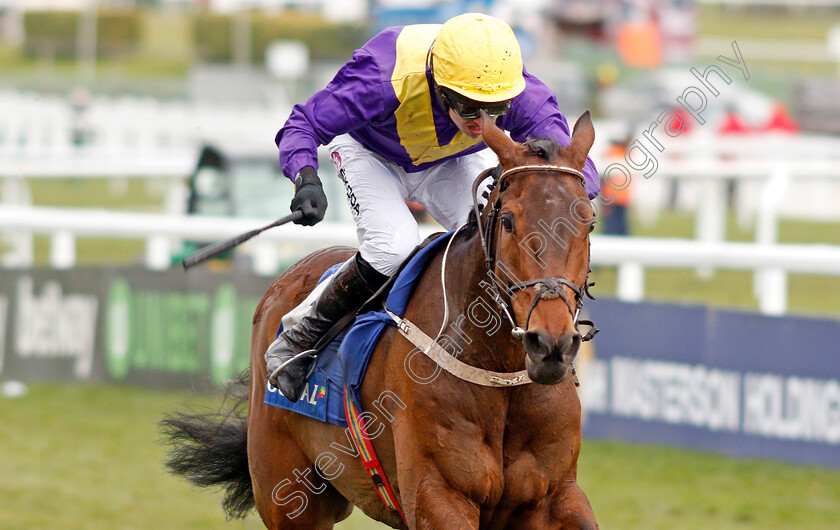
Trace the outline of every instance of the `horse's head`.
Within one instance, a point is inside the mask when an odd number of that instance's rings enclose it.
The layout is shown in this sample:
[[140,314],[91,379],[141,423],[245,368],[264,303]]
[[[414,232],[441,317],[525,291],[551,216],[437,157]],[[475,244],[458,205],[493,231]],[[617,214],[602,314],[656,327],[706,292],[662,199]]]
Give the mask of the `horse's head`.
[[521,337],[526,353],[526,367],[531,380],[543,384],[557,384],[565,379],[583,339],[577,328],[577,317],[587,286],[589,267],[589,234],[594,223],[594,215],[581,172],[594,139],[594,130],[588,110],[576,122],[569,147],[562,147],[552,140],[539,139],[520,144],[510,139],[485,115],[482,124],[484,141],[498,156],[503,172],[499,177],[479,221],[487,261],[496,278],[496,287],[511,301],[512,317],[518,327],[513,333]]

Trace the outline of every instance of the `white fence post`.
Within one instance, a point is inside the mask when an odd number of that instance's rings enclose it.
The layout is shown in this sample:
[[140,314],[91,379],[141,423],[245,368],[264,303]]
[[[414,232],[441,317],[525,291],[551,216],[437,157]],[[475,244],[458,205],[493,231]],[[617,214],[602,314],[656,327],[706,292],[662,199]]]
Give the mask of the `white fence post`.
[[[726,182],[722,179],[696,181],[699,192],[695,231],[697,240],[701,242],[714,243],[725,241],[726,217],[726,200],[725,196]],[[706,266],[697,269],[697,273],[701,278],[710,279],[714,273],[714,268]]]
[[641,264],[634,262],[626,262],[618,265],[617,280],[617,299],[629,302],[637,302],[642,300],[644,296],[644,269]]
[[[760,205],[757,213],[756,230],[756,243],[760,245],[771,245],[776,244],[778,237],[778,213],[783,198],[789,186],[790,178],[790,172],[785,166],[779,165],[775,170],[762,191]],[[762,308],[768,303],[768,311],[775,311],[770,314],[780,314],[784,312],[785,306],[787,283],[782,270],[772,268],[758,270],[754,273],[753,284],[753,291]],[[779,294],[773,291],[783,291],[784,300],[779,302],[778,298]]]
[[73,268],[75,264],[76,252],[75,237],[72,231],[64,229],[55,231],[51,238],[50,255],[51,266],[58,269],[69,269]]
[[255,242],[253,268],[257,274],[265,276],[271,276],[277,274],[279,256],[275,245],[259,241]]
[[[2,257],[2,264],[6,267],[31,267],[34,262],[34,241],[32,232],[24,229],[11,232],[3,232],[0,236],[0,249],[7,248]],[[27,206],[32,204],[31,192],[27,180],[22,176],[14,176],[4,179],[0,188],[0,209],[5,205]]]
[[788,287],[787,276],[786,272],[779,268],[769,268],[755,273],[761,280],[761,287],[758,294],[759,302],[759,309],[761,313],[769,315],[783,315],[787,310]]
[[154,270],[165,270],[169,268],[171,264],[171,253],[169,236],[154,234],[147,238],[146,253],[146,258],[145,260],[147,268]]
[[23,230],[19,230],[13,233],[5,233],[3,238],[0,238],[0,247],[6,246],[11,250],[7,250],[2,256],[2,263],[4,267],[15,268],[28,268],[33,266],[34,262],[34,250],[33,235],[31,231]]

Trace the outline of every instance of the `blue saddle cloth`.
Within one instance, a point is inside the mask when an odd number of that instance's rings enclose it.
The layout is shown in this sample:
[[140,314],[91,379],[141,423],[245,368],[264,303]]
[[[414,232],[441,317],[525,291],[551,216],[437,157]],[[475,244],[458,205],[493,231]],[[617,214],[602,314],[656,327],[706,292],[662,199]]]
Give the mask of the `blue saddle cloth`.
[[[275,388],[267,382],[264,403],[294,411],[312,418],[332,423],[343,427],[347,426],[343,390],[345,385],[358,408],[360,404],[359,393],[371,355],[386,326],[395,324],[392,318],[383,309],[358,316],[349,328],[336,337],[320,354],[313,374],[308,380],[301,397],[297,402],[290,402]],[[450,232],[436,239],[419,251],[403,269],[395,281],[386,300],[387,309],[402,317],[417,281],[429,262],[454,233]],[[319,283],[325,280],[340,267],[340,262],[327,270],[322,276]]]

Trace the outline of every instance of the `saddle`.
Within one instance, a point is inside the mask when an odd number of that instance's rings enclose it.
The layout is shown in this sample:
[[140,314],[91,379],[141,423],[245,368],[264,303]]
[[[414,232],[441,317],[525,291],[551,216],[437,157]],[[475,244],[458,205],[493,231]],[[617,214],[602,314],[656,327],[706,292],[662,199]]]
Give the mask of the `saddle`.
[[[362,307],[358,312],[348,314],[337,322],[314,346],[320,353],[309,374],[301,398],[296,402],[289,401],[270,384],[266,384],[264,403],[296,412],[312,418],[342,426],[346,425],[347,415],[341,397],[348,388],[355,398],[363,380],[369,358],[385,326],[395,324],[383,308],[388,303],[391,310],[402,314],[415,284],[429,262],[449,239],[436,232],[418,245],[389,279]],[[327,278],[342,264],[338,263],[322,274],[319,284]],[[278,334],[283,330],[281,324]]]
[[[354,321],[356,316],[367,312],[377,310],[383,307],[385,300],[397,279],[405,268],[417,254],[438,238],[446,233],[437,231],[429,236],[417,246],[412,251],[402,262],[395,273],[387,279],[377,292],[372,295],[362,306],[358,311],[344,316],[331,327],[316,344],[313,349],[320,352]],[[332,269],[328,269],[326,275],[332,271]]]

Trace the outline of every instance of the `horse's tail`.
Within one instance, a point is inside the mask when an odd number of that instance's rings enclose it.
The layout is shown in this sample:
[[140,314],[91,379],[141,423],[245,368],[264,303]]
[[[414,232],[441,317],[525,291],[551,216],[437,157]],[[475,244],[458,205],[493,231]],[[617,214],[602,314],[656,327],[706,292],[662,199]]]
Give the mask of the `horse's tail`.
[[228,518],[244,518],[255,505],[247,454],[247,422],[248,374],[246,370],[234,381],[228,385],[228,391],[225,401],[233,401],[227,412],[191,414],[177,412],[167,416],[160,423],[160,429],[170,447],[166,463],[171,473],[182,476],[194,484],[202,487],[217,486],[225,491],[222,505]]

